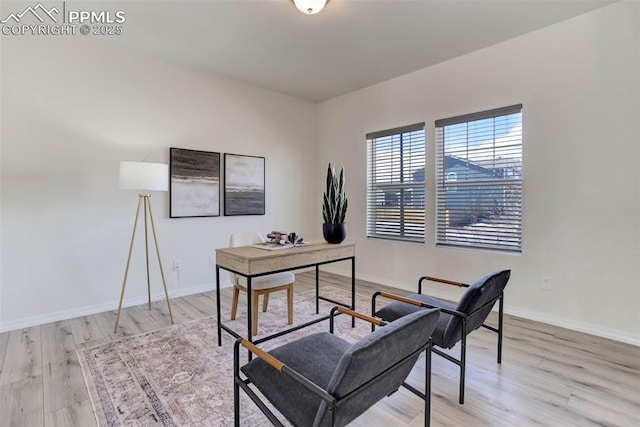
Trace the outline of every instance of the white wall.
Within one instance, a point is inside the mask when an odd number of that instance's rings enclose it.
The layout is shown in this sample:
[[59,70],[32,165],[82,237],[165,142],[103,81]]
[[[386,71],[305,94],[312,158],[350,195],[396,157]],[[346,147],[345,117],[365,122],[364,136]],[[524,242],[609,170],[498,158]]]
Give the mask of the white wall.
[[[640,35],[640,3],[623,2],[459,58],[318,105],[222,78],[95,38],[69,37],[1,37],[0,168],[0,331],[116,307],[138,197],[117,188],[118,163],[123,160],[168,162],[168,147],[175,147],[266,156],[267,212],[266,216],[168,219],[168,194],[152,195],[163,260],[171,294],[176,295],[212,287],[214,271],[207,261],[214,248],[226,246],[229,233],[235,230],[284,228],[317,237],[321,221],[319,202],[327,161],[344,163],[347,169],[349,239],[357,243],[357,276],[412,289],[418,276],[427,273],[468,281],[490,270],[512,268],[506,303],[509,312],[629,342],[640,343],[640,149]],[[523,103],[525,162],[524,250],[522,256],[434,247],[434,173],[427,184],[428,209],[426,245],[417,245],[365,239],[365,133],[423,121],[427,123],[429,171],[434,171],[433,120],[516,103]],[[146,294],[141,241],[138,237],[127,292],[128,303],[142,302]],[[174,258],[184,263],[180,278],[169,269]],[[542,275],[552,277],[552,292],[541,290]],[[153,293],[160,292],[160,283],[153,263]],[[451,296],[449,289],[436,289],[438,294]]]
[[[2,37],[1,76],[1,240],[0,331],[90,312],[112,309],[117,305],[137,201],[137,193],[118,190],[118,168],[120,160],[169,162],[169,146],[266,157],[266,216],[168,219],[168,192],[151,195],[161,252],[170,293],[176,295],[213,287],[215,269],[209,266],[209,257],[217,247],[225,247],[233,230],[255,229],[265,233],[273,229],[295,230],[306,236],[317,235],[315,220],[315,183],[306,177],[316,175],[317,104],[221,78],[139,52],[128,51],[120,45],[95,37]],[[127,303],[143,302],[146,295],[142,233],[138,235],[126,292]],[[161,293],[162,287],[157,267],[152,258],[152,293]],[[172,260],[182,260],[183,268],[180,278],[171,270]]]
[[[640,2],[622,2],[474,53],[319,104],[319,182],[328,161],[344,163],[347,173],[349,239],[357,243],[357,276],[414,290],[418,276],[426,274],[468,281],[490,271],[507,268],[513,269],[505,300],[508,312],[633,343],[640,344],[640,186],[640,81]],[[521,256],[491,252],[436,248],[434,242],[434,120],[508,105],[523,103],[524,161],[524,242]],[[425,245],[365,239],[365,184],[366,178],[365,133],[425,121],[427,126],[427,227]],[[542,291],[542,275],[551,277],[553,291]],[[450,289],[436,288],[437,294],[451,296]]]

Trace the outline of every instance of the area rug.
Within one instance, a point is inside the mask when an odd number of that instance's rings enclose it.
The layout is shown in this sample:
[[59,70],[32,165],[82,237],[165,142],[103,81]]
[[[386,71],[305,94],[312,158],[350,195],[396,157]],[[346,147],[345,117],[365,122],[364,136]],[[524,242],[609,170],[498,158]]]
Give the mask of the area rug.
[[[99,426],[222,426],[233,425],[233,338],[223,331],[223,346],[217,347],[216,320],[213,316],[207,318],[165,328],[78,351],[79,359]],[[286,328],[286,298],[270,300],[268,312],[259,314],[259,338]],[[315,291],[307,291],[294,296],[295,324],[301,324],[315,318]],[[369,333],[371,325],[361,321],[356,321],[356,328],[351,328],[350,318],[339,315],[336,319],[336,333],[351,342]],[[248,426],[271,425],[266,418],[245,395],[241,392],[241,424]],[[319,323],[265,343],[260,346],[269,349],[311,333],[328,330],[328,320]],[[236,321],[228,321],[229,313],[223,313],[222,321],[240,334],[246,334],[246,305],[240,305]],[[321,290],[321,295],[340,301],[349,301],[350,293],[340,289],[325,287]],[[333,304],[321,300],[319,317],[328,314]],[[370,304],[365,298],[357,297],[356,306],[360,312]],[[247,352],[243,352],[244,364]]]

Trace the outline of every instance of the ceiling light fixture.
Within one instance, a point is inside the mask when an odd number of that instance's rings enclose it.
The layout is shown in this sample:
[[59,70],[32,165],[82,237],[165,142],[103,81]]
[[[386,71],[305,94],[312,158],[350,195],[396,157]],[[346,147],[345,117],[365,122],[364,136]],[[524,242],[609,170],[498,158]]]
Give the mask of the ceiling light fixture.
[[323,10],[328,1],[329,0],[292,0],[298,10],[303,13],[307,15],[311,15],[316,14]]

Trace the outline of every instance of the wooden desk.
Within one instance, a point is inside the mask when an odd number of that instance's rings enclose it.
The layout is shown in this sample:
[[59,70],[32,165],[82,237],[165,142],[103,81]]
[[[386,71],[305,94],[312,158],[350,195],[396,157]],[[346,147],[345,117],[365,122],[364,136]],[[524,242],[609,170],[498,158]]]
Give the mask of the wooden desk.
[[[316,298],[316,315],[319,311],[319,300],[321,299],[354,309],[355,305],[355,243],[330,244],[322,242],[308,245],[272,251],[248,246],[216,249],[216,297],[218,345],[222,346],[221,329],[240,339],[240,335],[221,323],[220,294],[220,268],[247,278],[247,306],[251,308],[251,287],[253,278],[279,272],[302,268],[315,267],[316,276],[315,280]],[[351,301],[350,305],[323,297],[319,295],[319,265],[351,259],[351,273],[352,277],[351,290]],[[266,340],[307,326],[330,317],[326,317],[294,327],[274,335],[261,339],[256,342],[262,342]],[[247,310],[247,338],[253,343],[251,328],[252,320],[251,310]]]

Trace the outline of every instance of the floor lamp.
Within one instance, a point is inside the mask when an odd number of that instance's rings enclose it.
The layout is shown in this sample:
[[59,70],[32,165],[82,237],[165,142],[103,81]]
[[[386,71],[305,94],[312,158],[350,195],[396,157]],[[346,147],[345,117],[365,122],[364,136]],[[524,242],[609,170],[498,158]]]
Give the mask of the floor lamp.
[[150,191],[168,191],[168,165],[164,164],[141,162],[121,162],[119,172],[119,189],[140,191],[126,266],[114,329],[115,334],[117,331],[130,263],[139,215],[142,205],[144,212],[144,229],[146,264],[146,270],[148,293],[148,306],[151,310],[151,299],[149,265],[148,225],[147,216],[150,220],[156,251],[171,323],[173,324],[173,318],[157,241],[150,200]]

